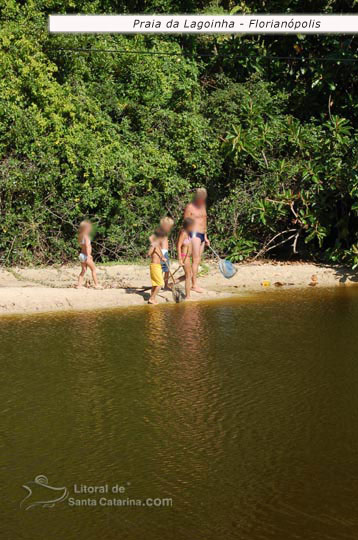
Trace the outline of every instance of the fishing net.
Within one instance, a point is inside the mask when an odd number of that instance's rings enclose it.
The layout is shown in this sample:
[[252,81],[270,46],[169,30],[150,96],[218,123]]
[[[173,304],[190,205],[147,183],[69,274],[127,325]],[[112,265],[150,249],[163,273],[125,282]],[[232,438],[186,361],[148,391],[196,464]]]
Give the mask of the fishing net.
[[173,284],[172,287],[172,292],[173,300],[177,303],[179,303],[185,300],[186,296],[185,292],[182,286],[178,284]]
[[218,260],[219,269],[222,274],[226,279],[230,279],[231,278],[236,274],[237,270],[237,269],[229,260],[225,259],[221,259],[215,250],[209,245],[209,249],[214,253]]
[[169,259],[167,265],[169,274],[172,281],[172,283],[171,287],[173,300],[177,303],[179,303],[185,300],[186,298],[186,294],[184,289],[181,285],[176,283],[175,280],[175,274],[179,268],[173,273],[172,273],[170,268],[169,265]]
[[219,259],[219,269],[222,274],[226,279],[230,279],[231,278],[236,274],[237,270],[237,269],[229,260],[225,259]]

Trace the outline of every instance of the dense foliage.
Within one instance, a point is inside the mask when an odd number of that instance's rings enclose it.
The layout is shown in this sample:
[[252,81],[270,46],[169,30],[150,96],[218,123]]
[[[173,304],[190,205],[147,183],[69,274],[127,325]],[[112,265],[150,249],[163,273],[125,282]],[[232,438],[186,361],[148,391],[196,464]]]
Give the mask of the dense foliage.
[[192,188],[204,185],[209,189],[210,234],[218,249],[231,255],[234,260],[263,255],[307,257],[358,264],[358,103],[353,93],[358,81],[358,39],[352,36],[50,36],[47,31],[48,13],[185,12],[228,13],[235,8],[242,12],[354,12],[355,1],[318,0],[313,2],[295,0],[209,4],[204,1],[183,4],[178,0],[121,3],[108,0],[0,0],[0,256],[3,264],[71,261],[77,251],[75,229],[84,216],[96,222],[95,255],[100,260],[113,260],[144,255],[148,235],[163,214],[171,214],[178,223]]

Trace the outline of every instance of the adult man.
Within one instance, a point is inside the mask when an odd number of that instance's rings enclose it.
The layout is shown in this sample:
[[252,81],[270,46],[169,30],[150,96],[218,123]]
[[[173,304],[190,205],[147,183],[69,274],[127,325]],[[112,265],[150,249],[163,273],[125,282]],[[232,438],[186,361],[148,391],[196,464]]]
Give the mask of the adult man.
[[186,206],[184,213],[184,218],[192,218],[195,222],[195,230],[189,234],[192,239],[192,290],[200,293],[204,290],[197,285],[197,277],[198,269],[205,246],[206,245],[211,245],[207,237],[207,215],[206,208],[207,192],[205,188],[198,188],[195,192],[193,201]]

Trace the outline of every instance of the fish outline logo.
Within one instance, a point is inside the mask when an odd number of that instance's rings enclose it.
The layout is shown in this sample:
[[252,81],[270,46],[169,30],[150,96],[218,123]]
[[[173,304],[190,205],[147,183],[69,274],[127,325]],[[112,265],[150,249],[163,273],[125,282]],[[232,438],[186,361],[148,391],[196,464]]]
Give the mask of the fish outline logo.
[[[28,510],[38,506],[45,508],[52,508],[58,503],[65,501],[69,494],[67,487],[54,487],[49,485],[48,478],[44,475],[37,475],[34,480],[28,482],[22,486],[28,493],[24,499],[20,502],[20,507]],[[39,500],[33,500],[34,490],[40,491]]]

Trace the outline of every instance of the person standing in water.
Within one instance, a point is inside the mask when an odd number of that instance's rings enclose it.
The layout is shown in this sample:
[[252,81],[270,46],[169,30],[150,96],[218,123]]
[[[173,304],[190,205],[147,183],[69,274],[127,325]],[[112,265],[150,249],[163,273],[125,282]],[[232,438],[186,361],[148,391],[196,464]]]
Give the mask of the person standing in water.
[[81,248],[81,252],[79,256],[79,260],[81,264],[81,272],[79,276],[78,281],[77,288],[83,288],[83,281],[87,268],[90,268],[92,275],[94,286],[96,289],[100,288],[98,283],[96,271],[96,267],[93,260],[92,255],[92,249],[90,236],[92,231],[92,224],[88,221],[82,221],[80,224],[78,234],[78,241]]
[[203,292],[202,288],[197,285],[197,274],[202,255],[204,251],[205,245],[210,245],[207,235],[207,213],[206,209],[207,191],[205,188],[198,188],[195,192],[193,201],[186,206],[184,213],[184,219],[189,218],[193,219],[195,222],[195,231],[190,232],[190,237],[192,241],[192,290],[199,293]]

